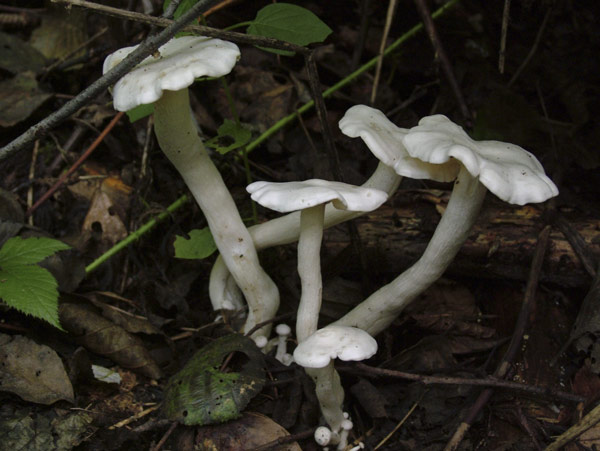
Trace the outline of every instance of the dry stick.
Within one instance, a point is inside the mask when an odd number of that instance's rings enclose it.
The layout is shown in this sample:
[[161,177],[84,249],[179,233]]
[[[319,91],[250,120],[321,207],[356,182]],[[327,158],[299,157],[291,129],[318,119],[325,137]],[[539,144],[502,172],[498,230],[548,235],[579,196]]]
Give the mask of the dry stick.
[[552,11],[552,7],[549,7],[547,10],[537,34],[533,45],[529,52],[521,64],[508,83],[507,87],[511,87],[531,60],[538,48],[541,38],[546,27],[547,23]]
[[157,442],[156,446],[151,449],[151,451],[159,451],[166,442],[169,437],[178,425],[178,421],[174,421],[170,426],[158,443]]
[[58,181],[35,202],[26,212],[26,216],[30,216],[35,210],[63,185],[67,178],[76,171],[79,167],[91,154],[103,140],[104,138],[116,124],[124,114],[123,112],[118,112],[95,140],[73,165],[69,169],[69,170],[61,175]]
[[498,67],[500,74],[504,73],[505,58],[506,52],[506,46],[507,32],[509,20],[510,6],[511,0],[505,0],[502,19],[501,37],[500,44],[499,56],[498,61]]
[[434,384],[443,385],[459,385],[489,387],[518,391],[528,395],[546,398],[544,399],[557,400],[573,403],[578,403],[584,401],[584,397],[562,391],[558,391],[545,387],[534,386],[505,380],[494,376],[488,376],[480,379],[462,377],[432,376],[375,367],[358,362],[350,366],[337,366],[337,370],[352,372],[356,370],[360,370],[370,375],[390,377],[404,379],[428,385]]
[[551,444],[547,447],[545,451],[557,451],[574,439],[595,425],[600,421],[600,403],[585,416],[576,424],[562,434]]
[[386,43],[394,16],[394,12],[396,8],[396,0],[389,0],[389,2],[383,34],[381,39],[379,51],[374,80],[373,83],[370,101],[371,106],[374,106],[377,94],[378,86],[381,74],[382,67],[383,61],[383,53],[386,47]]
[[247,35],[231,32],[225,32],[207,27],[198,26],[184,27],[187,23],[199,16],[210,0],[201,0],[175,21],[146,15],[138,13],[124,12],[118,9],[105,7],[89,2],[77,0],[54,0],[59,3],[66,3],[100,11],[118,17],[136,20],[166,28],[156,35],[150,36],[145,40],[120,63],[64,105],[57,111],[30,128],[24,133],[8,144],[0,149],[0,161],[14,152],[23,148],[49,131],[71,115],[117,81],[145,58],[153,53],[177,33],[183,30],[197,32],[206,36],[217,37],[233,41],[264,46],[298,52],[304,54],[311,51],[307,48],[274,39]]
[[[304,55],[311,52],[309,48],[276,39],[229,31],[225,31],[199,25],[188,25],[183,27],[180,31],[190,32],[199,34],[203,36],[220,38],[226,40],[238,43],[263,46],[300,53]],[[54,2],[83,7],[115,18],[130,20],[160,27],[169,27],[172,23],[181,21],[181,17],[175,21],[162,17],[157,17],[107,6],[84,0],[53,0]]]
[[444,72],[454,94],[459,104],[460,109],[463,116],[468,122],[471,122],[472,117],[453,71],[452,66],[443,46],[438,34],[432,18],[429,9],[424,0],[414,0],[419,13],[421,17],[429,38],[440,61]]
[[556,226],[565,237],[581,262],[584,268],[592,278],[596,276],[596,267],[595,258],[588,245],[582,236],[563,216],[559,216],[555,223]]
[[[550,226],[545,226],[539,235],[535,250],[524,297],[521,309],[509,347],[494,374],[498,378],[503,378],[506,374],[520,347],[522,339],[529,316],[530,311],[532,310],[535,303],[535,296],[544,257],[549,242]],[[475,420],[478,414],[493,394],[493,389],[489,388],[483,391],[472,406],[463,422],[461,423],[446,446],[444,451],[452,451],[456,449]]]

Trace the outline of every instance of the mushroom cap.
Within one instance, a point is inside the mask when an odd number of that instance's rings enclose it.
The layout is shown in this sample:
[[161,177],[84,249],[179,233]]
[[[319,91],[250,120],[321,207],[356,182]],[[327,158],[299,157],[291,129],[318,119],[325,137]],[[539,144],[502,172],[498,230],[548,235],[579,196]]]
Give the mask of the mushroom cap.
[[373,211],[387,200],[388,194],[378,189],[355,186],[340,182],[317,179],[311,179],[306,181],[278,183],[274,182],[258,181],[247,186],[247,190],[251,195],[252,199],[263,206],[282,213],[302,210],[332,201],[335,208],[352,211]]
[[291,333],[291,327],[284,323],[281,323],[276,326],[275,330],[278,335],[283,336],[289,336]]
[[[158,57],[150,56],[144,60],[130,72],[121,78],[115,85],[113,89],[114,108],[119,111],[127,111],[142,104],[150,104],[158,100],[162,95],[164,90],[176,91],[186,88],[192,84],[196,78],[203,76],[218,77],[229,73],[235,65],[240,55],[239,48],[233,43],[226,41],[199,36],[185,36],[172,39],[158,49]],[[133,46],[120,49],[110,55],[104,60],[103,73],[107,72],[119,63],[138,46]]]
[[331,440],[332,434],[331,430],[328,427],[324,426],[320,426],[315,429],[314,436],[314,438],[317,444],[321,446],[325,446],[328,445]]
[[376,157],[385,164],[391,167],[402,167],[402,175],[417,179],[430,179],[442,182],[452,181],[456,177],[458,164],[440,165],[427,163],[420,159],[411,157],[408,153],[402,141],[409,130],[397,127],[380,110],[364,105],[356,105],[347,110],[339,123],[339,127],[344,134],[350,137],[361,137],[367,146]]
[[[558,194],[558,190],[554,183],[546,176],[543,167],[534,155],[517,145],[496,141],[476,141],[470,138],[462,128],[442,115],[433,115],[420,120],[419,125],[411,129],[403,139],[404,146],[410,156],[435,165],[447,165],[459,161],[473,177],[477,177],[483,185],[501,199],[510,203],[519,205],[542,202]],[[410,175],[403,172],[404,168],[398,163],[394,169],[401,175]],[[457,177],[460,167],[456,164],[453,170]]]
[[358,361],[370,358],[377,352],[377,344],[376,340],[363,330],[353,327],[331,325],[318,330],[297,346],[293,354],[294,360],[303,367],[314,368],[322,368],[328,365],[331,360],[337,358],[346,361]]

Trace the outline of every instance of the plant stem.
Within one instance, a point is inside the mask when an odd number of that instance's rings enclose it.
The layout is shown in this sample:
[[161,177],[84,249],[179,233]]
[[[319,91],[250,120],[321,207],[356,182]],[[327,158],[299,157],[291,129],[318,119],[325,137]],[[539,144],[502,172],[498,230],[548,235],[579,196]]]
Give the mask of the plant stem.
[[149,231],[156,225],[168,217],[175,211],[184,205],[191,199],[186,193],[180,197],[174,202],[166,208],[167,209],[143,225],[134,232],[130,233],[127,237],[112,247],[96,259],[85,268],[86,274],[89,274],[98,268],[103,263],[122,250],[134,242]]

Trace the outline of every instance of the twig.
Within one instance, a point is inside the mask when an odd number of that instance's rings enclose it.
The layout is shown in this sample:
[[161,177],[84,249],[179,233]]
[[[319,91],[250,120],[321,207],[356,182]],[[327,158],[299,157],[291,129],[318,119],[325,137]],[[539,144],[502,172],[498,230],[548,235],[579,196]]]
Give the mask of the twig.
[[588,414],[577,423],[562,434],[551,444],[547,447],[545,451],[557,451],[569,442],[577,437],[595,425],[600,421],[600,403],[594,408]]
[[552,7],[548,7],[548,8],[544,17],[541,25],[535,38],[535,41],[527,55],[521,64],[508,83],[507,87],[511,87],[531,60],[536,52],[547,24],[550,16],[552,12]]
[[383,60],[383,54],[393,19],[396,6],[396,0],[389,0],[389,3],[383,32],[381,40],[377,64],[371,93],[370,104],[373,106],[375,103],[382,68]]
[[336,369],[342,371],[350,371],[361,370],[370,375],[390,377],[409,380],[427,385],[437,384],[438,385],[460,385],[490,387],[501,389],[517,391],[533,396],[573,403],[578,403],[584,401],[584,397],[565,392],[553,390],[549,388],[529,385],[505,380],[492,376],[477,379],[471,378],[439,376],[433,376],[380,368],[371,366],[361,363],[357,363],[350,366],[336,366]]
[[386,435],[374,448],[374,451],[382,447],[397,431],[408,419],[412,414],[419,404],[424,394],[422,393],[418,401],[413,404],[413,405],[405,415],[394,428],[391,432]]
[[318,72],[314,58],[314,54],[311,53],[305,56],[305,62],[309,79],[309,82],[316,107],[317,116],[319,120],[323,137],[329,158],[330,165],[330,169],[335,179],[339,181],[344,181],[340,165],[339,155],[336,148],[330,126],[327,120],[327,112],[319,80]]
[[[180,31],[190,32],[209,37],[214,37],[223,39],[242,44],[256,45],[306,54],[312,52],[309,48],[272,38],[216,29],[200,25],[184,25]],[[175,21],[164,17],[157,17],[131,11],[124,10],[99,4],[85,0],[53,0],[54,2],[67,4],[86,8],[109,16],[148,24],[159,27],[168,27],[172,24],[181,20],[181,17]],[[200,16],[199,12],[196,16]]]
[[[28,208],[31,208],[33,204],[34,191],[34,187],[33,182],[35,178],[35,174],[36,162],[38,156],[39,148],[39,140],[36,140],[34,146],[31,159],[31,163],[28,178],[30,185],[27,191],[27,204]],[[33,218],[31,215],[28,219],[28,223],[31,227],[34,225]]]
[[555,225],[565,237],[573,249],[573,250],[581,262],[584,268],[592,278],[596,276],[596,267],[595,258],[584,239],[581,235],[563,216],[559,216],[556,221]]
[[123,116],[124,112],[118,112],[95,140],[73,165],[69,169],[69,170],[61,175],[58,181],[35,202],[26,212],[26,216],[29,216],[44,202],[59,188],[63,185],[65,181],[89,156],[97,147],[102,142],[104,138],[120,119]]
[[506,51],[506,44],[508,25],[510,17],[510,8],[511,0],[505,0],[504,4],[502,20],[501,36],[498,63],[498,67],[500,74],[504,74],[504,70]]
[[166,441],[178,425],[178,421],[174,421],[170,426],[158,443],[157,443],[155,447],[153,447],[151,451],[159,451],[166,442]]
[[103,76],[94,82],[87,88],[57,111],[30,128],[16,139],[0,149],[0,160],[8,157],[11,153],[24,147],[39,138],[78,110],[119,79],[126,73],[149,55],[155,52],[158,48],[169,40],[189,22],[196,18],[211,0],[200,0],[177,20],[173,22],[158,34],[150,36],[144,41],[122,61]]
[[[549,242],[550,226],[546,226],[539,234],[535,250],[523,301],[512,338],[508,348],[501,362],[493,375],[498,378],[503,378],[506,374],[520,347],[522,339],[528,320],[530,311],[532,310],[535,303],[535,296],[544,257]],[[446,446],[444,451],[452,451],[456,449],[475,420],[480,411],[491,397],[493,393],[492,388],[486,388],[479,396],[468,412],[466,417],[461,423]]]
[[262,322],[257,324],[251,329],[243,335],[250,337],[252,334],[266,325],[271,324],[291,317],[295,314],[291,312],[289,313],[288,313],[276,316],[273,318]]
[[167,207],[165,211],[161,213],[156,217],[146,223],[134,232],[129,235],[124,239],[115,245],[91,263],[85,268],[86,274],[88,274],[95,270],[102,264],[130,244],[134,242],[161,221],[170,216],[170,214],[184,205],[191,199],[186,193]]
[[414,0],[427,32],[428,36],[441,63],[442,68],[459,105],[462,114],[467,122],[471,122],[472,116],[468,108],[461,90],[453,71],[452,66],[440,39],[428,8],[424,0]]

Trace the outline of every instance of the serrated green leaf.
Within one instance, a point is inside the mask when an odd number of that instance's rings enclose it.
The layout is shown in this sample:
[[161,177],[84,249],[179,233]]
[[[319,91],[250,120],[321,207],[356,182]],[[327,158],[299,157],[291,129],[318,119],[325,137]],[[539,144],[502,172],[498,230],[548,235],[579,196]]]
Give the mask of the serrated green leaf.
[[202,259],[211,255],[216,251],[217,247],[210,231],[207,227],[202,229],[195,229],[188,232],[189,240],[182,236],[176,236],[176,239],[174,243],[175,253],[175,257],[185,259]]
[[62,330],[59,322],[58,311],[58,297],[57,282],[49,271],[36,265],[12,264],[8,265],[0,263],[0,297],[7,305],[27,314],[46,321]]
[[65,250],[70,248],[67,244],[54,239],[42,237],[35,237],[24,239],[20,237],[13,237],[5,242],[0,251],[0,269],[8,265],[24,265],[36,263],[60,250]]
[[127,115],[131,123],[141,119],[148,116],[152,114],[154,109],[154,104],[142,104],[126,112]]
[[[316,42],[323,42],[332,30],[312,12],[304,8],[297,5],[285,3],[275,3],[266,6],[259,11],[256,17],[247,30],[248,34],[274,38],[303,46]],[[290,56],[294,53],[275,49],[265,49],[265,50],[283,55]]]
[[243,127],[242,125],[228,119],[225,119],[223,124],[218,129],[218,135],[205,142],[206,146],[213,148],[218,152],[222,154],[225,154],[232,150],[243,146],[249,142],[251,138],[251,131]]

